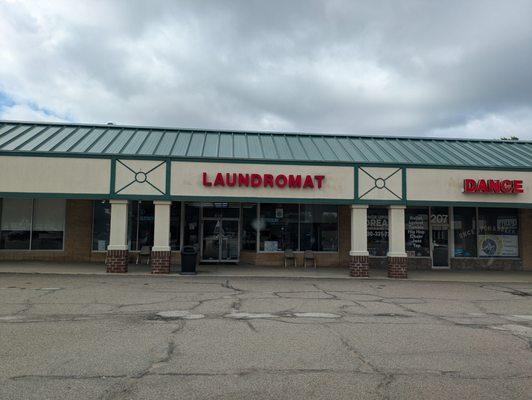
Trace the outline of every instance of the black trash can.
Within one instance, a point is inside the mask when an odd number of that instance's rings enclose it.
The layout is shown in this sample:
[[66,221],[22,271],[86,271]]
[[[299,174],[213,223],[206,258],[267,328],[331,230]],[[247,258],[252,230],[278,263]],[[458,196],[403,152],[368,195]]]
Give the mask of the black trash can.
[[198,252],[194,246],[184,246],[181,252],[181,270],[180,274],[185,275],[193,275],[197,274],[196,269],[197,260],[197,256]]

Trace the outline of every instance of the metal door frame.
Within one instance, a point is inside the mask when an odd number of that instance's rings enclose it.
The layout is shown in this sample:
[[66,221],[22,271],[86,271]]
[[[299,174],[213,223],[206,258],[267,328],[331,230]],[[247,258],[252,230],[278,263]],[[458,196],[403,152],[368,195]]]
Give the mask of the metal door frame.
[[[241,220],[242,214],[242,208],[240,203],[238,207],[227,207],[230,208],[239,208],[238,217],[203,217],[203,213],[204,205],[201,205],[200,210],[200,214],[199,218],[200,226],[199,238],[200,246],[200,255],[201,253],[200,262],[219,263],[239,263],[240,259]],[[223,221],[237,221],[237,259],[222,259],[221,255],[222,253],[221,239],[221,235],[219,234],[218,256],[218,260],[208,259],[204,259],[203,247],[204,233],[204,221],[217,221],[221,224],[223,224]]]
[[[448,211],[448,220],[447,224],[433,223],[431,222],[432,210],[433,207],[429,207],[429,241],[430,245],[431,267],[433,269],[450,269],[450,265],[451,237],[451,212],[450,207],[447,207]],[[434,254],[433,231],[433,227],[447,227],[447,242],[448,240],[447,249],[447,266],[434,266]]]

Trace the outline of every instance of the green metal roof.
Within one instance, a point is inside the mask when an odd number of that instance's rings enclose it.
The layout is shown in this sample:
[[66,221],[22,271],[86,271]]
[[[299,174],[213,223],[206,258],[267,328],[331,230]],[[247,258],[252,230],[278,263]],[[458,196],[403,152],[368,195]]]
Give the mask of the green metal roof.
[[292,162],[302,162],[344,164],[349,163],[457,167],[532,169],[532,142],[524,141],[479,140],[411,137],[361,136],[294,133],[251,132],[108,125],[0,121],[0,154],[10,154],[106,156],[188,159],[224,159],[245,161]]

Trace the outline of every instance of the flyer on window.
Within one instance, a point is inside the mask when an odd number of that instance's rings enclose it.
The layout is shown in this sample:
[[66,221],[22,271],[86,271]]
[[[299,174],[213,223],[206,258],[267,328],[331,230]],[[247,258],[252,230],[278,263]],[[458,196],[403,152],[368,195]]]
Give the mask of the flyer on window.
[[482,257],[498,257],[502,256],[511,257],[518,257],[518,235],[478,235],[478,241],[479,255]]

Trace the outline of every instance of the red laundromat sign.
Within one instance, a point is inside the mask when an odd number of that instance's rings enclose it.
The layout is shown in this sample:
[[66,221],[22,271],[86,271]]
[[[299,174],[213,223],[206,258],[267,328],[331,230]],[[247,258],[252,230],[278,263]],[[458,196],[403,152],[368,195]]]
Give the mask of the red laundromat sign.
[[202,172],[202,184],[206,187],[254,187],[252,188],[267,187],[285,189],[322,189],[325,178],[325,175],[278,174],[276,175],[265,173],[266,174],[250,173],[223,173],[219,172],[215,174],[214,178],[206,172]]
[[512,180],[506,179],[502,180],[494,179],[464,179],[464,193],[490,193],[503,194],[522,193],[524,192],[522,180]]

